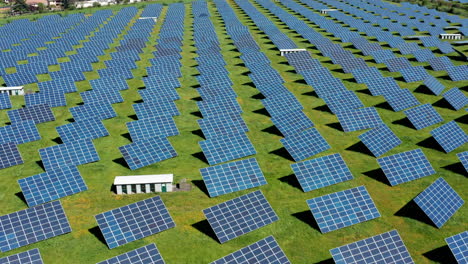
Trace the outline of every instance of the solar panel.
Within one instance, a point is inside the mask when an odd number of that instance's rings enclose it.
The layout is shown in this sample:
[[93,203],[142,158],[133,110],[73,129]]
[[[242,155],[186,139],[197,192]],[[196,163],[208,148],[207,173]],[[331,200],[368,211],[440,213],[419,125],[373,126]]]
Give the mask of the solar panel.
[[265,238],[247,246],[222,258],[210,263],[211,264],[217,264],[234,263],[238,264],[261,263],[289,264],[291,263],[279,245],[276,241],[273,236],[269,236]]
[[66,142],[62,144],[57,145],[41,149],[39,149],[39,153],[41,157],[44,166],[46,170],[50,170],[58,167],[75,165],[75,166],[92,162],[98,161],[100,159],[92,141],[88,139],[81,139],[70,142]]
[[279,114],[272,117],[271,120],[282,134],[286,137],[291,136],[299,132],[314,126],[314,124],[305,114],[302,110],[292,110],[294,111],[289,111],[282,114]]
[[240,114],[243,112],[242,109],[239,104],[236,100],[235,98],[225,97],[221,98],[216,99],[218,100],[201,101],[197,102],[197,105],[199,109],[203,116],[204,117],[209,117],[218,115],[222,113],[231,113]]
[[111,88],[119,90],[126,90],[129,88],[126,79],[122,78],[118,76],[111,76],[109,77],[101,78],[89,81],[91,86],[93,90],[98,90],[102,89]]
[[225,194],[247,189],[267,184],[267,183],[255,157],[249,159],[241,160],[205,168],[199,169],[202,176],[210,197],[214,197]]
[[139,119],[149,118],[152,117],[168,115],[171,116],[176,116],[180,114],[175,103],[171,101],[160,101],[157,100],[153,101],[146,101],[142,103],[134,104],[133,105],[134,110]]
[[443,121],[443,119],[433,107],[429,104],[424,104],[414,108],[406,110],[404,112],[410,121],[417,130],[419,130],[435,124],[439,123]]
[[375,157],[379,157],[402,143],[402,142],[392,131],[389,127],[384,124],[380,126],[372,129],[360,135],[359,138],[366,146],[372,153]]
[[102,120],[112,118],[117,116],[116,112],[115,112],[110,103],[106,102],[95,102],[91,103],[88,103],[74,107],[70,108],[69,109],[74,119],[78,121],[86,119],[93,118]]
[[451,121],[431,131],[430,133],[443,149],[448,153],[463,145],[468,142],[468,136],[463,130],[455,121]]
[[314,159],[292,164],[291,167],[303,190],[305,192],[311,191],[342,182],[353,179],[353,177],[349,169],[340,154],[336,153],[331,155],[321,157]]
[[366,79],[365,83],[368,88],[373,96],[375,96],[382,95],[391,91],[400,90],[400,87],[392,77],[387,77],[383,78]]
[[357,83],[365,83],[367,79],[379,78],[383,78],[383,77],[379,69],[375,67],[369,67],[367,68],[361,68],[355,69],[351,72]]
[[464,95],[462,91],[460,91],[456,86],[445,93],[444,92],[443,96],[449,103],[454,109],[459,110],[466,106],[468,103],[468,97]]
[[327,142],[322,136],[316,128],[312,128],[287,137],[280,140],[288,152],[293,158],[296,162],[310,157],[331,148]]
[[409,61],[406,57],[396,57],[398,58],[393,58],[385,60],[384,64],[385,63],[387,67],[390,72],[397,72],[401,70],[402,69],[412,67],[411,63]]
[[83,139],[94,139],[110,135],[109,133],[103,124],[102,121],[96,118],[88,118],[80,120],[64,125],[56,127],[56,129],[60,137],[63,142],[72,142],[76,140]]
[[412,107],[419,105],[420,103],[414,95],[407,89],[401,89],[389,92],[388,92],[384,94],[384,97],[389,104],[395,112],[396,112]]
[[246,134],[242,133],[236,134],[229,134],[221,136],[208,139],[204,141],[200,141],[199,144],[202,149],[204,154],[210,165],[214,165],[220,163],[256,154],[256,150],[249,139]]
[[156,196],[144,200],[121,207],[96,215],[95,217],[99,227],[109,248],[111,249],[128,243],[169,229],[175,227],[175,224],[160,196]]
[[202,130],[205,137],[210,138],[216,137],[228,134],[235,134],[250,131],[242,118],[239,114],[225,114],[218,116],[212,116],[207,118],[199,119],[197,121],[199,125]]
[[68,167],[64,166],[48,170],[46,172],[29,177],[18,180],[21,189],[28,206],[34,206],[61,198],[67,196],[87,190],[87,187],[77,168],[75,167]]
[[468,65],[457,65],[459,66],[454,66],[446,67],[445,69],[447,72],[449,76],[452,81],[464,81],[468,80]]
[[154,264],[163,264],[165,263],[159,251],[154,243],[125,253],[117,256],[98,263],[96,264],[117,264],[124,263],[141,264],[145,264],[149,263]]
[[428,61],[434,71],[440,71],[444,70],[448,67],[454,66],[453,65],[453,64],[449,58],[445,56],[441,56],[443,57],[438,57],[430,59]]
[[7,113],[12,123],[27,120],[33,120],[35,124],[51,121],[55,120],[53,113],[49,106],[45,104],[30,106],[18,109],[7,111]]
[[427,49],[421,49],[417,50],[412,53],[414,57],[415,57],[418,62],[426,62],[430,59],[435,58],[435,57],[431,50]]
[[436,95],[439,95],[445,88],[445,86],[441,83],[434,77],[430,75],[426,77],[426,78],[424,81],[424,85],[429,89]]
[[459,153],[458,152],[457,156],[466,170],[468,171],[468,151],[463,152]]
[[165,100],[172,101],[178,100],[181,98],[180,97],[177,92],[174,88],[167,87],[163,87],[159,88],[160,87],[156,88],[147,88],[142,90],[138,90],[138,92],[143,100],[144,101],[160,100],[161,101]]
[[438,228],[442,227],[455,213],[464,203],[463,200],[444,179],[440,177],[432,184],[417,196],[413,199],[416,203],[432,221]]
[[0,110],[3,109],[10,109],[12,107],[8,93],[0,93]]
[[48,106],[53,107],[66,106],[67,104],[65,96],[65,93],[62,91],[49,91],[47,92],[42,92],[27,94],[24,95],[25,101],[26,106],[30,107],[31,106],[43,104],[47,104]]
[[9,214],[0,216],[0,239],[0,251],[5,252],[14,249],[37,242],[60,235],[71,232],[71,228],[60,201],[54,201]]
[[400,72],[407,83],[411,82],[422,81],[426,79],[426,78],[430,76],[429,74],[424,67],[425,66],[412,66],[414,67],[405,68],[400,70]]
[[92,90],[81,92],[80,95],[83,99],[84,103],[88,103],[105,101],[111,103],[111,104],[124,102],[124,100],[119,91],[120,90],[115,90],[112,88],[101,88],[103,89]]
[[368,108],[354,109],[343,111],[336,113],[336,115],[345,132],[356,131],[365,129],[369,128],[373,128],[383,124],[383,122],[380,117],[376,109],[372,107],[366,107]]
[[8,256],[3,258],[0,258],[0,263],[3,264],[43,264],[42,257],[41,257],[39,249],[35,248],[37,249],[33,249],[13,255]]
[[157,136],[162,136],[166,137],[178,135],[179,132],[175,123],[172,117],[168,116],[160,116],[156,117],[152,117],[130,122],[127,123],[128,130],[131,136],[132,141],[136,141]]
[[360,263],[372,264],[381,263],[398,263],[402,264],[409,263],[414,263],[414,262],[396,229],[391,231],[374,236],[336,248],[329,250],[335,263],[345,263],[349,264]]
[[326,233],[332,231],[366,221],[379,217],[381,216],[364,185],[354,188],[322,196],[307,200],[307,203],[322,233]]
[[394,53],[390,50],[376,50],[378,51],[374,51],[370,52],[371,55],[376,63],[383,63],[388,59],[395,58],[395,57]]
[[19,151],[15,143],[9,142],[5,143],[0,144],[0,169],[1,169],[13,166],[20,164],[23,164],[23,160]]
[[424,154],[421,149],[416,149],[405,152],[403,152],[389,156],[377,159],[377,161],[381,167],[387,178],[392,186],[418,179],[422,177],[431,175],[435,173],[435,171],[430,163]]
[[162,136],[158,136],[150,138],[143,139],[121,147],[119,149],[131,170],[134,170],[143,167],[177,156],[177,153],[168,140],[168,139]]
[[247,233],[255,230],[279,220],[278,216],[277,216],[261,191],[259,190],[227,201],[203,210],[203,212],[217,237],[220,243],[226,242]]
[[463,232],[447,238],[445,240],[453,254],[455,258],[459,264],[468,263],[468,254],[467,256],[468,248],[468,231]]
[[21,144],[34,141],[42,139],[35,124],[33,120],[26,120],[24,121],[20,121],[4,127],[0,127],[0,144],[10,142],[17,144]]

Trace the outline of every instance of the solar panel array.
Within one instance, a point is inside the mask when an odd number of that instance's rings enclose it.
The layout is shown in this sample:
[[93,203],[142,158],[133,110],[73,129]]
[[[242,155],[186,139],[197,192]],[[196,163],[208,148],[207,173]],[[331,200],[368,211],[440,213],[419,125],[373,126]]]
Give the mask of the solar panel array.
[[332,231],[366,221],[380,217],[380,214],[365,187],[363,185],[355,188],[345,190],[314,198],[307,200],[307,203],[322,233],[326,233]]
[[211,264],[237,263],[237,264],[260,263],[290,264],[290,262],[285,254],[273,236],[269,236],[245,247],[222,258],[210,263]]
[[331,148],[330,146],[315,127],[311,129],[306,130],[280,140],[286,149],[296,162],[310,157]]
[[29,206],[34,206],[51,201],[83,191],[88,189],[80,173],[76,167],[61,167],[52,169],[40,174],[18,180],[21,190],[26,201]]
[[35,124],[33,120],[24,120],[26,121],[21,121],[13,123],[11,125],[0,127],[0,143],[4,143],[11,142],[17,144],[21,144],[34,141],[42,139]]
[[19,151],[18,148],[15,143],[8,142],[0,144],[0,169],[1,169],[17,165],[23,163],[23,160]]
[[8,111],[7,113],[12,123],[14,122],[18,122],[26,120],[33,120],[35,124],[51,121],[55,120],[53,113],[49,106],[45,104],[39,104],[41,105],[36,105]]
[[438,178],[437,180],[417,196],[413,199],[416,203],[432,221],[438,228],[442,227],[455,213],[464,203],[463,199],[459,196],[453,188],[442,178]]
[[91,117],[91,118],[84,119],[60,126],[59,125],[56,129],[60,137],[63,142],[72,142],[81,139],[94,139],[110,135],[109,133],[103,124],[99,119]]
[[389,156],[384,157],[377,159],[377,161],[381,167],[390,184],[393,186],[410,181],[434,174],[435,171],[430,163],[420,148],[408,151],[399,153]]
[[256,150],[249,139],[246,134],[232,134],[228,135],[224,135],[219,137],[213,138],[208,139],[204,141],[200,141],[199,144],[209,164],[212,165],[256,154]]
[[455,258],[459,264],[466,263],[468,262],[468,257],[467,253],[468,245],[468,230],[463,232],[447,238],[445,239],[447,243]]
[[443,149],[448,153],[460,147],[468,142],[468,136],[458,124],[454,121],[451,121],[431,131],[430,133]]
[[39,249],[35,248],[37,249],[32,249],[27,251],[12,255],[2,258],[0,258],[0,263],[5,264],[43,264],[42,258]]
[[255,158],[241,160],[205,168],[199,169],[202,176],[210,197],[214,197],[225,194],[247,189],[267,184],[266,180],[258,163]]
[[130,134],[133,141],[135,141],[153,137],[158,136],[162,136],[166,137],[178,135],[179,132],[175,123],[172,117],[168,116],[159,116],[155,117],[152,117],[126,123]]
[[414,263],[397,230],[394,230],[387,232],[339,247],[329,250],[335,263],[339,264],[344,263],[352,264],[355,263],[366,263],[370,264],[383,263]]
[[7,93],[0,93],[0,110],[3,109],[8,109],[12,107],[9,96]]
[[107,244],[110,249],[123,245],[128,243],[166,230],[175,227],[175,224],[160,196],[156,196],[144,200],[121,207],[99,214],[95,216],[97,222]]
[[394,111],[396,112],[412,107],[414,107],[420,104],[420,103],[414,95],[407,89],[400,89],[398,90],[397,90],[385,93],[384,96],[387,101]]
[[468,97],[464,95],[462,91],[460,91],[456,86],[445,93],[442,95],[455,110],[459,110],[466,106],[468,103]]
[[58,167],[75,165],[75,166],[98,161],[100,160],[99,156],[94,146],[92,141],[88,139],[82,139],[71,142],[67,142],[62,144],[49,147],[38,150],[41,157],[44,166],[47,171]]
[[328,186],[353,179],[353,176],[346,163],[340,154],[336,153],[331,155],[326,156],[293,164],[290,165],[304,192],[310,191]]
[[405,114],[416,129],[419,130],[433,125],[442,122],[443,120],[439,113],[429,104],[423,104],[414,108],[410,109],[404,111]]
[[197,120],[198,123],[203,132],[204,136],[208,139],[224,135],[241,133],[249,131],[247,126],[241,116],[237,114],[224,114],[226,115],[221,115],[209,117]]
[[8,214],[0,217],[0,240],[0,251],[5,252],[14,249],[37,242],[60,235],[71,232],[71,228],[60,201],[55,201]]
[[366,132],[360,135],[359,138],[366,146],[372,153],[375,157],[379,157],[402,143],[402,142],[393,132],[389,127],[385,125],[381,125]]
[[279,219],[261,191],[254,191],[254,192],[235,198],[203,210],[203,212],[221,244],[244,234],[255,230],[272,223]]
[[296,110],[294,111],[290,111],[286,113],[272,117],[271,120],[284,136],[288,137],[314,126],[314,123],[300,110]]
[[459,153],[458,152],[457,156],[466,170],[468,171],[468,151],[463,152]]
[[177,156],[176,152],[167,138],[160,136],[155,136],[155,137],[139,140],[130,144],[123,146],[119,147],[119,149],[131,170],[134,170],[143,167]]
[[366,107],[368,108],[355,109],[343,111],[336,113],[339,121],[345,132],[356,131],[369,128],[373,128],[379,126],[383,123],[376,109],[372,107]]
[[432,91],[435,95],[439,95],[445,88],[445,86],[441,83],[434,77],[430,75],[424,79],[424,85]]
[[139,264],[149,264],[147,263],[156,264],[163,264],[165,263],[158,249],[154,243],[153,243],[146,246],[142,247],[136,249],[117,256],[98,263],[96,264],[119,264],[124,263]]

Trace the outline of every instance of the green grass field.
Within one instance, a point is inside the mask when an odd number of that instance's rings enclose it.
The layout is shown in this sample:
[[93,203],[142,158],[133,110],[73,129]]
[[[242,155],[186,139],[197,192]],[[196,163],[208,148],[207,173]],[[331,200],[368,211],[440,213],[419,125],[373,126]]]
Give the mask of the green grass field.
[[[341,78],[348,89],[353,90],[367,107],[375,106],[383,120],[404,143],[384,155],[422,148],[437,173],[427,177],[393,187],[386,184],[375,158],[360,152],[354,147],[362,131],[345,133],[337,129],[337,117],[324,110],[324,102],[312,94],[313,88],[307,85],[279,53],[275,47],[232,0],[228,0],[240,19],[250,30],[254,38],[272,62],[273,66],[287,82],[285,86],[292,91],[304,107],[305,112],[333,148],[314,156],[314,158],[340,152],[353,173],[353,180],[305,193],[300,188],[290,167],[293,162],[285,156],[279,136],[269,117],[265,115],[259,92],[251,83],[232,42],[229,38],[213,2],[208,2],[212,21],[216,30],[234,89],[239,96],[238,100],[244,112],[242,116],[250,129],[248,135],[257,150],[256,157],[269,183],[260,188],[280,218],[277,222],[222,244],[217,242],[201,210],[250,192],[255,189],[242,191],[215,198],[208,198],[198,169],[209,166],[200,157],[201,149],[197,143],[201,140],[196,101],[200,98],[197,92],[195,49],[193,39],[191,5],[186,5],[185,31],[182,58],[182,86],[176,90],[182,98],[176,102],[181,115],[174,118],[181,135],[168,138],[178,153],[178,157],[133,171],[122,165],[119,147],[130,143],[126,123],[135,120],[132,104],[141,99],[137,90],[144,85],[141,79],[145,74],[157,40],[153,37],[145,48],[134,74],[135,78],[128,81],[131,89],[121,92],[126,102],[112,105],[119,116],[103,121],[111,136],[93,140],[101,160],[78,167],[89,188],[87,191],[61,199],[73,231],[70,233],[4,253],[0,253],[0,258],[39,247],[45,263],[95,263],[154,242],[167,263],[208,263],[270,235],[274,236],[292,263],[330,263],[330,249],[394,229],[398,230],[416,263],[448,263],[450,254],[443,239],[467,229],[467,206],[462,207],[440,230],[425,222],[417,209],[406,206],[413,198],[438,178],[442,177],[467,201],[467,173],[459,164],[456,153],[468,150],[466,144],[448,155],[425,143],[435,125],[419,131],[408,127],[401,121],[405,116],[403,112],[392,112],[382,96],[374,97],[367,94],[365,85],[352,82],[352,75],[343,73],[339,65],[335,65],[270,13],[254,4],[301,48],[306,48],[330,70],[335,77]],[[117,196],[110,190],[114,177],[121,175],[166,174],[173,173],[177,182],[187,177],[193,184],[191,192],[160,193],[177,227],[110,250],[102,240],[94,215],[150,197],[155,194],[145,194]],[[68,109],[82,102],[78,93],[67,94],[68,107],[54,107],[56,121],[38,124],[42,140],[19,145],[24,164],[0,170],[0,215],[28,208],[20,197],[17,180],[43,172],[40,163],[39,149],[55,145],[60,142],[55,127],[69,123],[72,117]],[[382,217],[322,235],[313,225],[312,217],[305,200],[361,185],[365,185],[380,212]],[[437,102],[435,107],[444,119],[444,123],[454,120],[468,133],[467,112],[463,109],[456,112]],[[443,97],[421,92],[422,82],[408,84],[397,78],[400,86],[411,90],[420,102],[434,104]],[[93,64],[94,72],[85,73],[87,80],[77,83],[79,93],[91,89],[89,80],[99,78],[97,70],[105,67],[103,61],[110,59],[110,55],[100,56],[100,62]],[[446,90],[458,86],[468,96],[468,81],[451,82],[445,72],[427,70],[446,86]],[[383,64],[375,64],[371,58],[363,56],[349,44],[342,44],[348,49],[366,60],[369,66],[378,67],[385,76],[399,77],[399,73],[389,73]],[[448,54],[456,65],[467,63],[459,53]],[[158,34],[167,9],[166,5],[152,33]],[[25,104],[23,97],[12,97],[15,110]],[[0,125],[8,124],[7,110],[0,110]],[[314,24],[307,22],[311,28],[328,35]],[[40,81],[50,80],[50,76],[41,74]],[[37,90],[37,84],[31,84],[27,88]],[[413,61],[413,65],[429,65]],[[106,54],[115,50],[116,43]],[[305,18],[290,11],[299,19]],[[466,54],[468,47],[460,51]]]

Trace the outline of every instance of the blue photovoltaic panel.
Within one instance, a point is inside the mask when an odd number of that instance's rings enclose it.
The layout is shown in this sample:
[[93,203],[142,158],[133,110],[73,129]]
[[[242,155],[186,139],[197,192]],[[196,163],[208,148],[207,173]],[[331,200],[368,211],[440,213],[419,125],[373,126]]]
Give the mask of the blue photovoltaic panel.
[[87,187],[77,168],[64,166],[65,167],[59,167],[48,170],[46,172],[29,177],[18,180],[21,189],[28,206],[34,206],[61,198],[67,196],[87,190]]
[[124,80],[124,78],[117,76],[110,76],[112,77],[108,77],[92,80],[89,81],[91,86],[93,90],[97,90],[106,89],[110,88],[120,90],[125,90],[129,88],[125,78]]
[[24,163],[23,162],[21,155],[15,143],[9,142],[5,143],[0,144],[0,169],[1,169],[9,167],[16,165]]
[[406,110],[404,112],[410,121],[417,130],[419,130],[435,124],[439,123],[443,121],[443,119],[433,107],[429,104],[424,104],[414,108]]
[[39,149],[39,153],[41,157],[44,166],[46,170],[50,170],[58,167],[75,165],[75,166],[92,162],[99,161],[99,157],[97,152],[94,146],[92,141],[88,139],[81,139],[70,142],[66,142],[62,144],[57,145],[41,149]]
[[71,228],[60,201],[52,202],[40,205],[6,215],[0,216],[0,251],[5,252],[14,249],[37,242],[60,235],[71,232]]
[[21,144],[34,141],[42,139],[35,124],[33,120],[26,120],[24,121],[15,122],[8,126],[0,127],[0,144],[2,143],[11,142],[17,144]]
[[24,95],[25,103],[27,107],[33,106],[35,105],[46,104],[51,107],[53,107],[66,106],[67,104],[65,94],[63,91],[53,91],[51,92],[42,92],[27,94]]
[[304,192],[310,191],[328,186],[353,179],[353,176],[340,154],[336,153],[331,155],[325,156],[318,158],[297,163],[290,165]]
[[301,110],[304,108],[293,94],[289,92],[284,92],[286,93],[279,94],[275,96],[271,96],[265,99],[262,99],[262,103],[265,107],[268,112],[271,116],[275,116],[279,114],[281,114],[287,111],[297,110]]
[[435,173],[435,171],[430,163],[424,154],[421,149],[414,149],[414,150],[403,152],[393,155],[377,159],[377,161],[381,167],[385,175],[392,186],[418,179],[422,177],[431,175]]
[[288,136],[280,140],[288,152],[293,158],[296,162],[310,157],[331,148],[327,142],[322,136],[316,128],[311,128],[311,129],[300,132],[294,135]]
[[379,126],[383,123],[376,109],[372,107],[366,107],[368,108],[355,109],[337,112],[336,115],[345,132],[356,131]]
[[276,241],[273,236],[269,236],[264,239],[260,240],[226,256],[215,261],[209,264],[227,264],[225,263],[238,264],[262,263],[266,264],[268,263],[275,264],[289,264],[291,263],[279,245]]
[[94,118],[87,118],[70,123],[65,125],[59,126],[56,129],[61,138],[62,142],[72,142],[81,139],[94,139],[110,135],[100,119]]
[[241,160],[205,168],[199,169],[202,176],[210,197],[214,197],[225,194],[247,189],[267,184],[267,183],[255,157],[249,159]]
[[131,170],[133,170],[153,164],[173,157],[177,156],[177,153],[168,140],[168,139],[162,136],[157,136],[151,138],[143,139],[121,147],[119,149]]
[[203,210],[204,213],[211,227],[215,233],[220,243],[223,243],[242,235],[255,230],[279,220],[278,216],[277,216],[261,191],[259,190],[236,198]]
[[158,116],[176,116],[180,114],[175,103],[171,101],[162,101],[156,100],[154,101],[146,101],[142,103],[134,104],[133,105],[134,110],[138,118],[141,119],[153,117]]
[[401,89],[393,91],[384,94],[384,97],[389,104],[395,112],[396,112],[412,107],[419,105],[420,103],[414,95],[407,89]]
[[23,252],[13,255],[7,256],[9,257],[0,258],[0,263],[3,264],[43,264],[42,257],[41,257],[39,249],[35,248],[37,249],[34,249]]
[[197,120],[198,123],[203,132],[204,135],[207,139],[224,135],[229,134],[235,134],[249,131],[247,126],[242,118],[239,114],[223,114],[225,115],[213,116]]
[[291,136],[299,132],[314,126],[314,124],[305,114],[302,110],[296,110],[292,111],[289,111],[282,114],[273,116],[271,119],[274,124],[280,131],[285,137]]
[[400,72],[402,75],[406,83],[412,82],[421,81],[425,80],[428,76],[430,76],[424,67],[425,66],[412,66],[414,67],[405,68],[400,70]]
[[374,236],[336,248],[329,250],[336,264],[353,264],[364,263],[368,264],[389,263],[410,264],[414,262],[396,229],[391,231]]
[[431,131],[430,133],[443,149],[448,153],[463,145],[468,142],[468,136],[458,124],[454,121],[451,121]]
[[168,88],[164,87],[165,88],[150,88],[139,90],[138,91],[138,92],[143,100],[144,102],[149,101],[156,100],[165,101],[163,100],[172,101],[178,100],[181,98],[180,97],[176,90],[172,88]]
[[171,116],[159,116],[157,117],[152,117],[130,122],[127,123],[128,130],[132,139],[132,141],[136,141],[157,136],[161,136],[165,137],[174,136],[179,134],[176,124]]
[[460,90],[456,87],[455,87],[443,94],[443,96],[449,103],[454,109],[459,110],[466,106],[468,103],[468,97],[465,96],[461,90]]
[[205,101],[201,101],[197,102],[197,105],[199,109],[203,116],[204,117],[209,117],[218,115],[221,113],[231,113],[240,114],[243,112],[242,109],[239,104],[236,100],[235,98],[225,97],[227,98],[219,98],[216,100]]
[[175,227],[175,224],[160,196],[157,196],[121,207],[99,214],[95,216],[96,220],[109,248],[111,249],[128,243],[166,230]]
[[352,70],[351,72],[357,83],[365,83],[367,79],[372,78],[383,78],[383,77],[380,71],[375,67],[370,67],[366,68],[360,68]]
[[354,109],[364,107],[363,103],[360,100],[354,92],[349,90],[345,90],[347,91],[341,91],[334,93],[330,93],[326,94],[321,97],[333,113],[337,113],[337,112],[350,109]]
[[439,95],[445,88],[445,86],[441,83],[434,77],[430,75],[426,77],[426,78],[424,81],[424,85],[429,89],[436,95]]
[[447,72],[449,76],[452,81],[464,81],[468,80],[468,65],[461,65],[457,66],[453,66],[447,67],[445,69]]
[[154,243],[125,253],[117,256],[98,263],[96,264],[122,264],[126,263],[131,264],[165,264],[165,263],[159,251]]
[[464,264],[468,263],[468,231],[463,232],[447,238],[445,240],[453,254],[455,258],[459,264]]
[[370,196],[368,192],[364,186],[360,186],[355,188],[333,193],[307,200],[307,203],[322,233],[326,233],[332,231],[366,221],[380,217],[380,214]]
[[359,138],[366,146],[372,153],[375,157],[379,157],[402,143],[402,142],[393,132],[389,127],[384,124],[380,126],[372,129],[360,135]]
[[438,228],[442,227],[455,213],[464,203],[463,199],[459,196],[451,186],[442,178],[438,178],[437,180],[417,196],[413,199],[416,203],[432,221]]
[[12,123],[27,120],[33,120],[35,124],[51,121],[55,120],[53,113],[49,106],[45,104],[30,106],[18,109],[7,111],[7,113]]
[[83,92],[80,93],[80,95],[83,99],[84,103],[88,103],[105,101],[110,103],[112,104],[116,103],[120,103],[124,101],[118,89],[108,88],[107,89],[103,89],[91,90]]
[[0,93],[0,110],[3,109],[10,109],[12,107],[8,93]]
[[117,116],[111,104],[107,102],[94,102],[92,103],[88,103],[74,107],[68,109],[76,121],[92,118],[91,117],[100,119],[101,120],[112,118]]
[[468,171],[468,151],[463,152],[459,153],[458,152],[457,156],[466,170]]
[[202,149],[204,154],[210,165],[214,165],[220,163],[256,154],[256,150],[249,139],[246,134],[242,133],[236,134],[229,134],[205,140],[206,141],[200,141],[199,144]]

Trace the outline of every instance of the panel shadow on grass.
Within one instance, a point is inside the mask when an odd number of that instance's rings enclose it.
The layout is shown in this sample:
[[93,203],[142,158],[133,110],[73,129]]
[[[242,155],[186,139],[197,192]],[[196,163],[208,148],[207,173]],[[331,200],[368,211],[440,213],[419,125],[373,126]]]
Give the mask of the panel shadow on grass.
[[255,110],[251,112],[255,113],[269,117],[271,117],[267,110],[265,109],[267,108],[263,108],[256,110]]
[[302,191],[302,189],[299,182],[298,181],[295,175],[296,174],[291,174],[287,176],[284,176],[278,179],[280,181],[289,185],[294,188],[296,188]]
[[281,136],[281,137],[283,136],[280,130],[274,125],[271,126],[266,128],[260,131],[264,132],[274,135]]
[[203,118],[202,113],[199,111],[194,111],[196,112],[191,112],[190,114],[197,117],[202,118]]
[[266,98],[262,93],[258,93],[252,96],[251,97],[252,99],[261,100]]
[[106,240],[105,239],[99,227],[100,226],[96,226],[87,230],[93,235],[101,242],[105,245],[107,246]]
[[353,145],[345,149],[347,150],[363,154],[373,157],[375,156],[373,154],[361,140]]
[[375,107],[386,110],[393,111],[393,109],[388,102],[384,102],[377,104],[373,107]]
[[434,95],[434,93],[425,85],[421,85],[417,87],[414,91],[414,92],[427,95]]
[[15,193],[15,195],[16,196],[27,205],[28,205],[26,200],[22,192],[19,192]]
[[132,141],[132,139],[130,133],[125,133],[120,135],[122,136],[122,137],[130,141],[131,143]]
[[439,100],[432,104],[435,107],[437,107],[451,110],[455,110],[445,98],[443,98]]
[[325,125],[331,128],[335,129],[341,132],[344,132],[344,130],[340,123],[338,122],[333,123],[327,124]]
[[386,185],[391,186],[390,182],[389,182],[381,168],[377,168],[379,169],[370,170],[372,171],[363,172],[363,174],[373,179]]
[[404,217],[413,219],[431,226],[436,227],[429,217],[424,213],[414,200],[412,200],[400,209],[393,215],[397,216]]
[[329,107],[325,104],[326,105],[319,106],[312,109],[315,110],[323,112],[327,112],[331,114],[333,114]]
[[360,89],[362,90],[357,90],[357,92],[361,92],[360,93],[372,96],[372,94],[369,89]]
[[316,92],[315,91],[312,91],[308,92],[302,93],[302,95],[311,96],[318,98],[318,96]]
[[335,264],[334,260],[332,259],[334,258],[330,258],[319,262],[313,263],[316,264]]
[[137,115],[130,115],[127,117],[133,120],[138,120],[138,119]]
[[406,116],[405,118],[404,118],[397,120],[393,121],[392,124],[396,124],[404,126],[408,128],[415,129],[416,129],[411,122]]
[[63,144],[63,142],[61,138],[59,137],[57,137],[51,140],[52,141],[57,144]]
[[293,161],[294,163],[294,160],[287,150],[283,147],[276,150],[269,152],[269,154],[274,154],[290,161]]
[[42,160],[38,160],[40,161],[36,161],[36,163],[41,169],[45,171],[45,168]]
[[205,140],[206,140],[206,139],[204,135],[202,130],[200,129],[196,129],[198,130],[192,130],[191,133],[200,137]]
[[203,151],[192,154],[192,156],[209,165],[209,163],[205,156],[203,152],[201,152]]
[[468,177],[468,173],[467,171],[461,162],[459,162],[445,166],[441,168],[443,168],[457,174],[464,175],[462,176]]
[[464,115],[455,119],[456,122],[464,124],[468,124],[468,114],[466,115]]
[[127,163],[123,157],[118,158],[113,160],[111,160],[115,163],[120,165],[125,168],[130,169],[130,168]]
[[208,220],[203,220],[201,221],[191,225],[193,227],[202,233],[211,238],[217,242],[219,242],[215,233],[209,223]]
[[451,250],[448,245],[446,245],[432,250],[425,253],[423,253],[423,256],[434,262],[439,263],[448,264],[457,263],[457,262]]
[[199,97],[194,97],[189,100],[196,101],[198,101],[196,102],[201,101],[202,101],[202,97],[198,96]]
[[191,182],[199,189],[209,197],[210,197],[209,193],[203,180],[192,180]]
[[297,213],[293,213],[292,216],[305,223],[311,227],[312,228],[320,232],[320,229],[313,216],[310,210],[306,210],[306,211],[299,212]]
[[444,149],[443,149],[437,141],[431,136],[426,139],[422,141],[417,143],[416,145],[422,147],[431,149],[445,153]]

